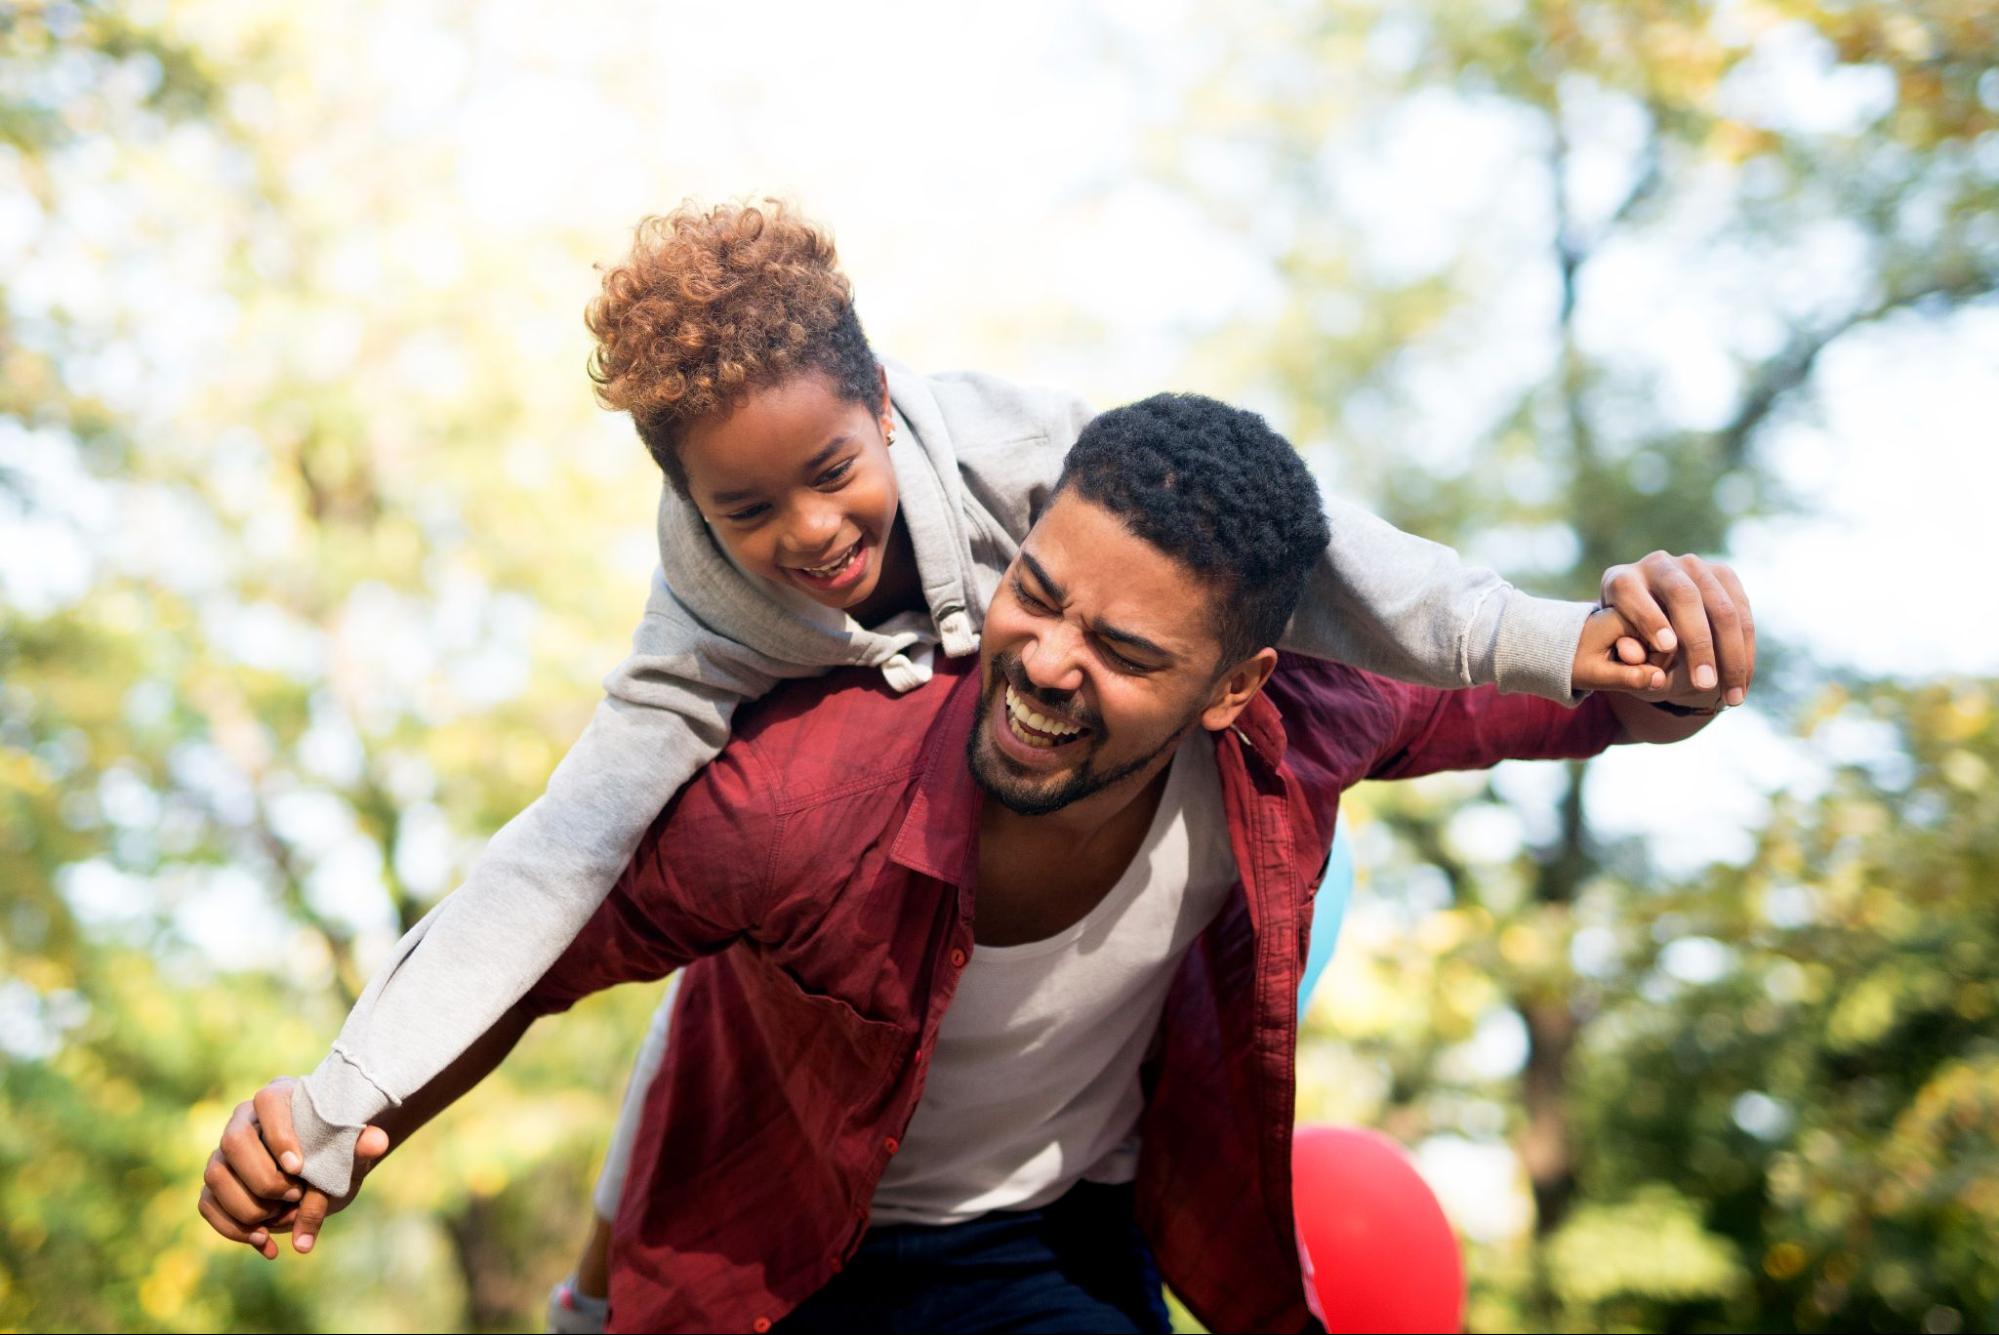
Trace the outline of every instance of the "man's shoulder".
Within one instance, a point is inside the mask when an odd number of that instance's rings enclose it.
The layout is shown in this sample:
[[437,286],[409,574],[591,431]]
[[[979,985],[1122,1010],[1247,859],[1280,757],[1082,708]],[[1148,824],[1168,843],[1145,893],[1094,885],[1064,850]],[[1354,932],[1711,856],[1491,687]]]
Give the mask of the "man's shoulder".
[[1264,689],[1285,728],[1287,757],[1295,764],[1308,763],[1329,767],[1350,782],[1368,769],[1397,732],[1405,713],[1407,692],[1418,689],[1347,664],[1280,651],[1278,665]]
[[1503,694],[1493,685],[1452,689],[1410,684],[1343,665],[1285,654],[1267,689],[1286,728],[1287,754],[1299,766],[1323,763],[1353,781],[1364,777],[1401,778],[1443,770],[1485,768],[1506,759],[1580,758],[1597,754],[1619,739],[1623,732],[1605,698],[1592,698],[1574,709],[1525,694]]
[[1307,717],[1331,711],[1351,721],[1392,716],[1408,692],[1423,690],[1344,663],[1280,650],[1278,662],[1266,688],[1288,722],[1294,716]]
[[737,712],[732,736],[719,759],[736,763],[755,773],[762,796],[779,813],[848,793],[893,786],[907,779],[920,765],[933,727],[958,683],[976,667],[976,659],[947,659],[939,655],[930,680],[908,692],[895,692],[877,668],[843,668],[816,678],[787,682]]

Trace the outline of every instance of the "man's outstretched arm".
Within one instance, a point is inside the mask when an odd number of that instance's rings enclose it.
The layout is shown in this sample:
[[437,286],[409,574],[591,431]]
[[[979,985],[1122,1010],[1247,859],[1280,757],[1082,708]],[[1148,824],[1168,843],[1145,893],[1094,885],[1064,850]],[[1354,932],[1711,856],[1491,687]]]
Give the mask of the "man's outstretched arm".
[[[1722,711],[1723,690],[1699,691],[1689,687],[1687,690],[1640,697],[1627,694],[1606,695],[1606,706],[1616,718],[1623,731],[1623,740],[1642,743],[1665,744],[1680,741],[1699,731]],[[1683,668],[1673,673],[1675,686],[1685,674]],[[1674,706],[1671,711],[1659,707],[1660,702]]]

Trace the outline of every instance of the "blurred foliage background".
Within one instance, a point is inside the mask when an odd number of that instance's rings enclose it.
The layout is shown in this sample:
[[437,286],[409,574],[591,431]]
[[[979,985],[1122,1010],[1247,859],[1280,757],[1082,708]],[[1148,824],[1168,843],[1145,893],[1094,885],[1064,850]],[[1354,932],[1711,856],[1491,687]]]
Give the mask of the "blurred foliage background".
[[[907,6],[735,16],[669,6],[0,3],[0,1329],[528,1329],[586,1226],[585,1192],[652,995],[606,995],[532,1038],[498,1078],[398,1156],[308,1262],[221,1247],[193,1212],[200,1167],[229,1108],[270,1075],[312,1065],[377,957],[537,789],[588,713],[644,593],[654,475],[627,427],[590,404],[580,310],[633,220],[684,197],[787,191],[838,230],[876,344],[904,360],[1062,382],[1110,403],[1172,383],[1251,401],[1293,435],[1329,482],[1547,592],[1590,597],[1602,567],[1658,547],[1739,555],[1769,630],[1753,705],[1681,749],[1364,791],[1355,812],[1361,895],[1301,1053],[1301,1117],[1379,1124],[1409,1144],[1467,1239],[1474,1329],[1988,1329],[1999,1324],[1999,685],[1977,590],[1934,544],[1994,484],[1990,429],[1999,412],[1999,11],[1988,3],[1582,2],[1025,5],[1002,20]],[[1922,509],[1898,528],[1815,541],[1801,524],[1849,472],[1883,500],[1912,471]],[[1845,654],[1785,605],[1856,623],[1866,648]]]

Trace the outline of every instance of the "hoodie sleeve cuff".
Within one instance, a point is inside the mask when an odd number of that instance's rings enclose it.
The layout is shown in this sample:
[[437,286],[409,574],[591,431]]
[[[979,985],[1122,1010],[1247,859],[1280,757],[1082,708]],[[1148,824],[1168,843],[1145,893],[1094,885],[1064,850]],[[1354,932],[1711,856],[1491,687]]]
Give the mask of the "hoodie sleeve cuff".
[[365,1074],[337,1051],[328,1055],[317,1070],[294,1085],[291,1112],[303,1162],[301,1178],[334,1197],[345,1196],[353,1186],[356,1144],[363,1128],[391,1102]]
[[1536,598],[1509,587],[1486,601],[1469,632],[1468,646],[1472,681],[1493,682],[1502,692],[1531,694],[1571,708],[1581,699],[1572,691],[1574,659],[1585,622],[1594,609],[1593,604]]

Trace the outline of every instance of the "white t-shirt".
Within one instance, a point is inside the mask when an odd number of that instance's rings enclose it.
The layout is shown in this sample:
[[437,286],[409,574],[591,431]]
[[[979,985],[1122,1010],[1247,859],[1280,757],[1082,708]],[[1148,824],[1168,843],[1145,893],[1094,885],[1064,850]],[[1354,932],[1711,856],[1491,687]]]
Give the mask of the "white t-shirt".
[[1030,1209],[1053,1201],[1080,1180],[1123,1183],[1136,1176],[1138,1123],[1143,1104],[1139,1070],[1159,1021],[1172,978],[1185,950],[1218,914],[1236,877],[1210,733],[1198,728],[1177,751],[1152,825],[1130,865],[1101,902],[1083,919],[1050,938],[1015,946],[976,946],[938,1033],[922,1098],[874,1195],[873,1222],[945,1225],[1003,1209]]

